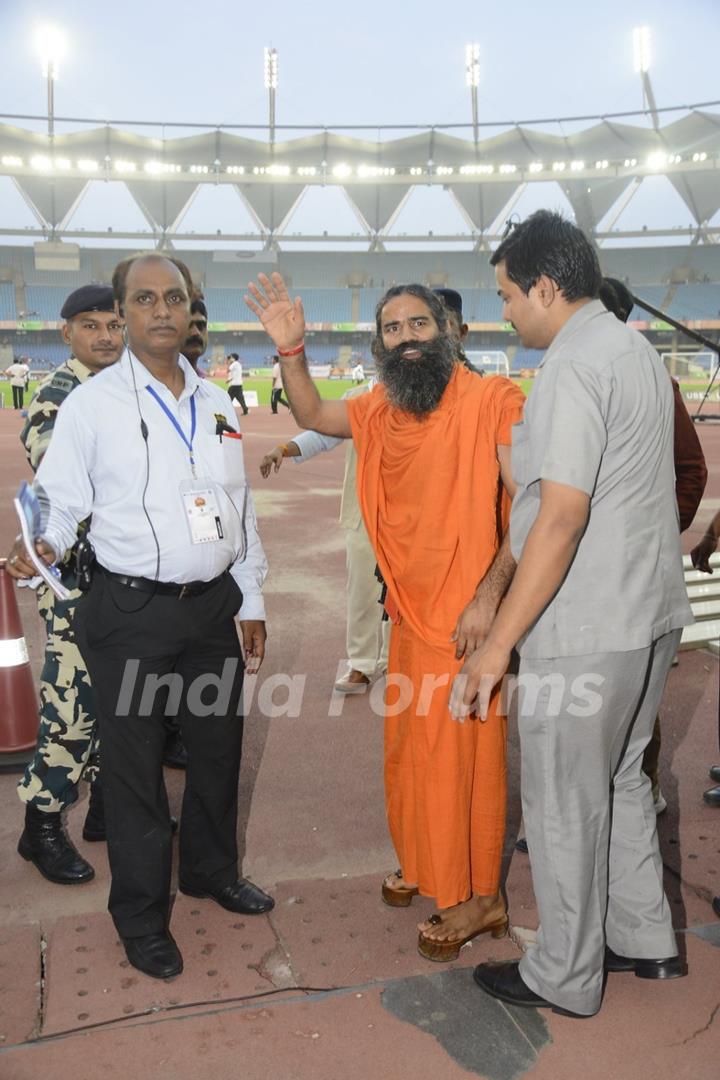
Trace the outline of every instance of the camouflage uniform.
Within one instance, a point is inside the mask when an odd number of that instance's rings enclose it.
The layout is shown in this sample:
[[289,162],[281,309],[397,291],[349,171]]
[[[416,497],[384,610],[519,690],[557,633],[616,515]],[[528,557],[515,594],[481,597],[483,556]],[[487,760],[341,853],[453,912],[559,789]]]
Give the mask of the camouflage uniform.
[[[97,754],[94,700],[89,675],[74,639],[73,620],[75,605],[81,596],[69,552],[61,565],[63,583],[71,592],[71,598],[61,602],[45,584],[37,589],[38,610],[46,625],[47,638],[43,668],[40,677],[40,721],[36,751],[18,786],[20,800],[48,812],[59,812],[77,800],[77,783],[82,775],[89,780],[94,778]],[[71,391],[92,376],[90,370],[74,358],[61,366],[39,386],[28,408],[27,421],[20,435],[32,467],[35,471],[50,442],[58,408]]]

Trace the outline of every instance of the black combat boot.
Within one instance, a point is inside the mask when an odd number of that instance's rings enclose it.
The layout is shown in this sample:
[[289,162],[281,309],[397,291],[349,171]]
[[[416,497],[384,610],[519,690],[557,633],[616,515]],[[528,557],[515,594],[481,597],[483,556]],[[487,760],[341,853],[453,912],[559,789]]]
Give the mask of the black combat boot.
[[100,780],[96,779],[90,785],[88,808],[82,832],[83,839],[87,841],[106,841],[106,834],[104,804],[102,789]]
[[59,884],[80,884],[91,880],[95,875],[94,869],[78,852],[66,834],[60,812],[45,812],[30,804],[26,804],[25,827],[18,845],[18,852],[26,860],[32,862],[46,879]]

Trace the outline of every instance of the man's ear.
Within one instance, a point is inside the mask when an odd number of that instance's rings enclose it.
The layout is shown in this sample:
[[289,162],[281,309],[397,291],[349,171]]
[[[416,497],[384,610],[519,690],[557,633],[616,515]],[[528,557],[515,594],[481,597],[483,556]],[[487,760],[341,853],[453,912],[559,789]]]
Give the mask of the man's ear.
[[62,339],[66,346],[70,346],[71,345],[69,329],[69,324],[66,320],[63,324],[60,331]]
[[537,291],[537,295],[541,303],[545,307],[550,307],[551,305],[560,294],[556,284],[551,278],[546,275],[542,275],[537,281],[535,287]]
[[117,300],[114,301],[114,306],[116,314],[120,319],[124,319],[124,309],[122,304]]

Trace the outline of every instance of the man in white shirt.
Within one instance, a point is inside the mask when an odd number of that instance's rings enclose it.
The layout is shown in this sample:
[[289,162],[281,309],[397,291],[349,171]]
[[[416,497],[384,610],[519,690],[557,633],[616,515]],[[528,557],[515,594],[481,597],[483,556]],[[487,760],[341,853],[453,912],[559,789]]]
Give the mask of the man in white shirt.
[[281,368],[278,356],[273,356],[272,375],[271,408],[273,414],[278,414],[278,404],[282,404],[289,410],[290,406],[282,395],[283,388]]
[[[95,690],[101,740],[108,849],[112,880],[108,906],[131,964],[148,975],[162,979],[182,972],[182,958],[168,929],[171,863],[171,825],[162,773],[165,712],[178,714],[189,760],[181,823],[179,888],[188,895],[212,898],[227,910],[250,915],[270,911],[273,899],[238,874],[236,833],[238,780],[242,734],[241,702],[243,655],[248,673],[256,673],[263,659],[266,633],[261,589],[267,566],[244,473],[242,447],[229,397],[208,380],[200,380],[180,352],[188,334],[192,281],[186,267],[155,254],[129,258],[117,266],[112,280],[119,315],[125,319],[128,347],[117,364],[77,389],[60,412],[52,441],[38,471],[36,483],[48,511],[38,551],[50,560],[71,545],[78,522],[92,513],[90,533],[97,560],[91,590],[76,608],[75,629]],[[10,558],[10,573],[25,578],[33,572],[22,549]],[[239,644],[234,617],[240,620],[243,648]]]
[[29,374],[30,370],[27,364],[22,361],[14,361],[5,372],[6,376],[10,379],[13,397],[13,408],[16,410],[22,409],[24,404],[24,393],[29,381]]
[[353,368],[351,373],[353,381],[356,385],[360,385],[365,379],[363,364],[359,361]]
[[245,401],[243,390],[243,368],[238,353],[231,353],[228,358],[230,362],[228,366],[228,394],[231,399],[239,404],[243,411],[243,415],[248,415],[249,411]]

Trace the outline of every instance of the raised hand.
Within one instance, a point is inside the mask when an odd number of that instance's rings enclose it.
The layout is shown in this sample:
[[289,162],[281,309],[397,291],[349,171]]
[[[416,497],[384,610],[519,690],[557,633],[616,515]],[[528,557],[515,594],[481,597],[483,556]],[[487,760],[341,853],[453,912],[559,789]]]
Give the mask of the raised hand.
[[248,288],[250,295],[245,294],[244,299],[247,305],[259,318],[268,334],[278,349],[290,350],[300,345],[304,338],[305,328],[305,320],[302,302],[300,297],[291,300],[282,277],[279,272],[273,272],[270,278],[261,272],[258,276],[258,283],[249,283]]

